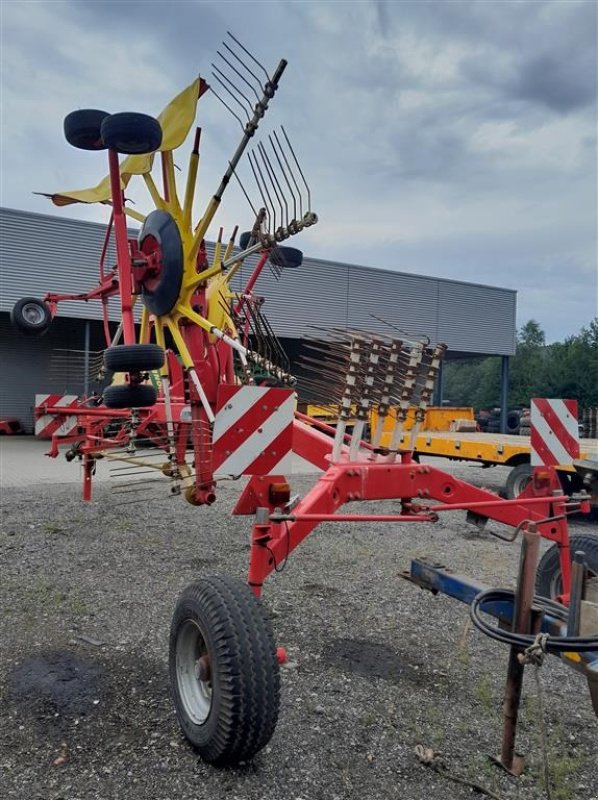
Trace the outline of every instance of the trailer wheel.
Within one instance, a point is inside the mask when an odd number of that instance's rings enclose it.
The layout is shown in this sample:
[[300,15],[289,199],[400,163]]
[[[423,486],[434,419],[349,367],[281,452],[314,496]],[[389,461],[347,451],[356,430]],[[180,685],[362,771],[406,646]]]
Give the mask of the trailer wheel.
[[92,109],[78,110],[72,112],[65,117],[63,125],[65,138],[69,144],[79,149],[95,151],[106,149],[106,145],[102,138],[101,129],[103,121],[110,116],[108,112]]
[[512,468],[506,480],[505,491],[507,499],[515,499],[520,495],[532,479],[532,466],[528,463],[523,463]]
[[272,264],[282,269],[291,268],[297,268],[301,266],[303,259],[303,255],[302,251],[296,248],[283,246],[274,248],[271,253],[269,259]]
[[129,384],[117,384],[106,387],[103,394],[104,404],[109,408],[119,409],[130,408],[139,408],[152,406],[156,403],[157,397],[157,392],[155,388],[148,384],[133,385]]
[[133,155],[151,153],[157,150],[162,142],[162,129],[157,119],[146,114],[125,112],[106,116],[101,125],[101,136],[105,146],[120,153]]
[[231,765],[251,759],[271,739],[278,717],[280,685],[279,669],[272,630],[261,604],[246,584],[232,578],[213,576],[204,578],[188,586],[179,597],[171,625],[169,645],[169,663],[171,690],[178,720],[184,734],[205,761],[218,766]]
[[170,312],[178,300],[182,282],[184,265],[182,239],[177,225],[170,213],[160,210],[154,210],[146,218],[140,231],[138,239],[139,247],[145,255],[157,261],[157,272],[155,276],[146,277],[141,281],[143,303],[151,313],[160,316]]
[[[536,580],[536,594],[553,599],[563,591],[558,544],[553,544],[542,556],[538,565]],[[583,551],[586,555],[586,561],[590,570],[594,575],[598,575],[598,536],[591,534],[576,534],[570,537],[570,550],[571,556],[577,551]]]
[[10,318],[11,322],[18,332],[27,336],[43,336],[49,330],[52,320],[52,316],[48,305],[44,302],[32,297],[26,297],[17,301],[10,313]]
[[106,349],[104,353],[104,362],[106,369],[115,372],[148,371],[162,368],[164,361],[164,351],[158,344],[137,344],[133,345],[119,345]]

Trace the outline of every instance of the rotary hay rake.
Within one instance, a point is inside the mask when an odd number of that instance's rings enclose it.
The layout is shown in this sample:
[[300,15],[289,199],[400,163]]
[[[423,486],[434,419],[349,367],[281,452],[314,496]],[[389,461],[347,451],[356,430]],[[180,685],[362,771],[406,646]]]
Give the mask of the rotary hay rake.
[[[219,766],[253,757],[272,737],[279,711],[279,665],[284,659],[259,600],[265,579],[288,559],[293,550],[322,522],[434,523],[442,512],[463,509],[480,525],[491,519],[550,540],[554,577],[560,581],[562,604],[568,603],[571,575],[567,513],[588,509],[587,496],[565,497],[553,468],[538,470],[521,497],[510,502],[413,459],[413,444],[431,397],[445,346],[405,335],[389,324],[387,336],[364,331],[312,328],[304,344],[301,390],[312,398],[337,402],[341,413],[334,429],[295,410],[295,383],[288,360],[262,310],[263,299],[253,292],[266,263],[284,281],[284,270],[301,266],[301,251],[281,244],[317,222],[307,181],[284,128],[246,152],[261,204],[255,207],[236,171],[276,92],[287,63],[283,59],[271,75],[230,33],[213,73],[218,98],[239,122],[243,134],[220,182],[196,224],[192,222],[201,130],[195,129],[183,202],[177,196],[174,155],[194,126],[197,101],[211,88],[200,77],[178,95],[156,120],[143,114],[75,111],[64,120],[68,143],[85,150],[108,150],[109,175],[94,189],[49,195],[56,205],[94,201],[112,206],[100,263],[100,284],[85,294],[23,298],[12,311],[13,324],[25,335],[45,334],[60,302],[97,299],[102,305],[106,346],[98,390],[88,397],[69,399],[68,410],[50,394],[35,409],[52,441],[50,456],[67,444],[66,459],[81,459],[84,474],[83,495],[89,501],[96,460],[103,458],[120,463],[114,468],[127,492],[135,490],[139,473],[152,472],[152,480],[170,480],[170,492],[197,506],[215,502],[218,480],[249,475],[233,513],[254,515],[247,585],[226,577],[204,577],[183,590],[176,607],[170,633],[170,673],[175,709],[184,734],[205,760]],[[253,210],[253,226],[235,249],[236,227],[225,246],[221,228],[210,260],[205,238],[231,178],[236,177]],[[292,499],[286,475],[293,452],[325,471],[303,498]],[[141,175],[155,207],[146,217],[127,205],[125,191],[133,175]],[[400,513],[356,515],[339,511],[348,501],[398,500]],[[418,564],[409,578],[427,588],[445,591],[438,568]],[[580,644],[574,666],[585,672],[595,693],[598,657]],[[254,258],[250,277],[239,292],[230,285],[246,260]],[[398,447],[409,407],[417,409],[409,445]],[[121,320],[113,336],[107,317],[110,297],[119,301]],[[392,411],[394,428],[389,448],[380,447],[382,427]],[[378,422],[369,443],[363,436],[371,408],[377,408]],[[142,223],[137,238],[128,238],[126,217]],[[161,192],[151,173],[157,155],[161,161]],[[106,269],[111,235],[115,242],[116,266]],[[560,623],[545,613],[544,623],[554,637]]]

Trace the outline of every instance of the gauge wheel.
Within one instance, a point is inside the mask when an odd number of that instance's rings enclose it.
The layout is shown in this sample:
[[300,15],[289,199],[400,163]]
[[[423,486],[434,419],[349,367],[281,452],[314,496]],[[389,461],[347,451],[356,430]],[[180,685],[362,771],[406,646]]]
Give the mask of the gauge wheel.
[[103,140],[101,130],[103,121],[110,116],[107,112],[94,109],[75,110],[66,116],[63,124],[65,137],[68,143],[79,149],[95,151],[106,149],[106,145]]
[[170,683],[176,714],[183,733],[205,761],[217,766],[232,765],[249,760],[267,744],[275,729],[279,711],[280,677],[272,629],[260,602],[246,584],[232,578],[215,576],[204,578],[188,586],[179,597],[171,624],[169,653]]
[[106,116],[101,125],[101,136],[105,146],[120,153],[133,155],[151,153],[157,150],[162,142],[162,129],[157,119],[146,114],[126,112]]
[[507,499],[515,499],[523,492],[532,479],[532,466],[528,463],[523,463],[511,468],[506,482],[505,491]]
[[159,369],[164,365],[164,350],[157,344],[135,344],[133,345],[118,345],[104,350],[104,362],[106,369],[115,372],[148,371]]
[[303,255],[302,251],[296,248],[283,246],[280,246],[275,248],[271,251],[269,259],[272,264],[283,269],[300,267],[303,261]]
[[49,330],[52,320],[52,316],[48,305],[44,302],[32,297],[27,297],[19,300],[12,309],[10,315],[11,322],[17,331],[26,336],[43,336]]
[[154,275],[146,275],[141,282],[143,303],[151,313],[159,316],[169,313],[175,306],[180,294],[184,267],[182,242],[178,226],[170,214],[161,210],[154,210],[147,216],[139,234],[138,241],[141,251],[156,262]]
[[157,398],[157,392],[155,388],[148,384],[144,384],[134,385],[126,383],[124,384],[115,384],[107,387],[104,391],[103,397],[104,403],[107,407],[116,409],[149,407],[155,405]]
[[[557,544],[553,544],[544,553],[539,562],[536,575],[536,594],[553,599],[563,592],[559,548]],[[570,537],[570,551],[571,557],[577,551],[584,551],[586,558],[586,562],[591,573],[598,576],[598,536],[593,534],[575,534]]]

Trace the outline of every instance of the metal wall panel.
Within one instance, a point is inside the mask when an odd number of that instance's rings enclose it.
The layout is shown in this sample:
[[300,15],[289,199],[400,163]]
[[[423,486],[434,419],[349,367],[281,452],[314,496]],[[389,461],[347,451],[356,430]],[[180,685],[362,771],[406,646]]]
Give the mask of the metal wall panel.
[[[34,398],[36,393],[82,394],[85,384],[82,356],[72,351],[84,351],[86,321],[77,319],[57,319],[46,336],[38,338],[23,337],[13,329],[7,313],[0,313],[0,362],[2,370],[2,379],[0,383],[0,416],[18,417],[27,432],[32,432]],[[101,323],[95,321],[91,324],[90,351],[100,351],[103,347],[103,329]],[[64,359],[71,355],[71,367],[67,369]],[[62,366],[57,367],[57,359]]]
[[[514,353],[516,293],[512,290],[308,258],[300,268],[286,270],[278,282],[267,268],[254,289],[267,299],[264,310],[278,336],[296,338],[306,334],[310,325],[357,327],[377,331],[390,330],[372,314],[411,334],[428,335],[433,341],[444,341],[452,352],[509,356]],[[1,275],[0,310],[9,311],[16,300],[24,296],[43,296],[47,291],[73,293],[87,291],[98,283],[98,261],[105,233],[104,225],[0,208],[0,271]],[[99,319],[101,315],[100,303],[68,302],[59,308],[59,316]],[[238,291],[256,263],[256,257],[248,260],[233,282],[233,288]],[[117,303],[112,301],[111,319],[118,319]],[[115,262],[112,249],[107,263]],[[214,247],[208,243],[210,258]]]

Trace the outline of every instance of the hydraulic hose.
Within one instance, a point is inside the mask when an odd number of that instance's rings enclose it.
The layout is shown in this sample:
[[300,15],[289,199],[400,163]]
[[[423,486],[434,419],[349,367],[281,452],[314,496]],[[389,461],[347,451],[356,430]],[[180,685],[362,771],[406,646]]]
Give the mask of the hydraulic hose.
[[[489,589],[476,595],[470,607],[470,616],[474,625],[486,635],[502,643],[523,649],[530,647],[536,642],[536,637],[532,635],[522,634],[504,630],[488,622],[485,617],[482,606],[488,603],[514,603],[515,596],[513,591],[504,589]],[[598,651],[598,635],[590,636],[550,636],[546,640],[545,647],[546,651],[555,654],[559,654],[567,652],[583,652]],[[553,600],[536,595],[534,599],[534,606],[539,608],[543,612],[562,622],[567,623],[568,608]]]

